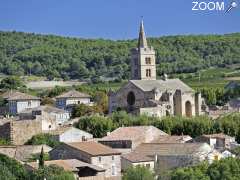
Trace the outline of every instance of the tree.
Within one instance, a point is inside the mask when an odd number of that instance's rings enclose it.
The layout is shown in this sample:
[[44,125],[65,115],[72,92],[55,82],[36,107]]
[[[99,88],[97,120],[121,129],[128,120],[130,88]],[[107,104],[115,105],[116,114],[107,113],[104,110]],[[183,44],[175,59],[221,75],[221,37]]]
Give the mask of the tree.
[[25,87],[25,86],[21,80],[20,79],[20,78],[13,76],[9,76],[11,77],[7,77],[1,80],[0,84],[0,88],[3,89],[18,89],[24,87]]
[[86,115],[90,115],[94,113],[95,111],[94,112],[94,107],[83,104],[78,104],[80,105],[76,105],[73,107],[72,116],[73,118],[77,117],[81,117]]
[[39,158],[39,167],[42,168],[44,167],[44,151],[42,146],[41,152]]
[[152,172],[146,167],[144,166],[139,166],[139,165],[135,167],[129,167],[131,168],[127,169],[123,176],[123,180],[154,180],[154,176]]

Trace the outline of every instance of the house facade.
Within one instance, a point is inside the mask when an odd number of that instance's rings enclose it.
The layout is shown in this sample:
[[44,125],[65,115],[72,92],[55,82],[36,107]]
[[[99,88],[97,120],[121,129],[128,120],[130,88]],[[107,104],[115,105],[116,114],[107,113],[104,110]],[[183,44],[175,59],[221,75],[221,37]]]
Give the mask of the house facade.
[[122,165],[122,171],[124,171],[131,166],[142,165],[148,167],[152,170],[157,174],[160,174],[165,171],[180,167],[184,167],[191,166],[195,165],[205,160],[211,162],[214,160],[218,160],[221,158],[221,154],[215,150],[206,143],[149,143],[145,143],[137,147],[133,152],[126,154],[122,155],[121,163]]
[[132,53],[131,61],[131,80],[125,85],[115,92],[111,91],[109,93],[109,111],[110,113],[117,110],[125,110],[131,113],[136,114],[145,114],[151,116],[155,116],[159,117],[171,115],[184,116],[188,116],[188,117],[200,115],[202,114],[202,106],[203,100],[200,94],[196,92],[182,81],[178,79],[169,79],[165,73],[162,77],[162,79],[157,80],[155,56],[154,48],[148,45],[144,30],[143,22],[141,22],[138,42],[138,46],[130,52]]
[[38,107],[30,109],[28,109],[19,113],[19,115],[21,119],[32,118],[36,118],[36,116],[48,116],[53,118],[54,119],[55,119],[57,125],[61,125],[68,121],[70,118],[70,113],[67,111],[63,109],[55,108],[57,107],[47,106],[38,106]]
[[216,134],[202,135],[197,137],[190,141],[190,142],[194,142],[207,143],[212,147],[221,151],[227,149],[231,149],[232,143],[236,143],[235,138],[224,134],[222,133],[218,133],[220,134]]
[[53,135],[54,135],[55,139],[60,142],[68,143],[79,142],[87,141],[91,139],[93,139],[93,135],[85,131],[81,130],[77,128],[71,127],[60,127],[54,131],[48,132],[49,133]]
[[8,110],[10,115],[16,115],[21,112],[27,109],[35,108],[36,107],[40,106],[40,99],[41,98],[37,97],[23,93],[19,92],[8,92],[8,97],[6,99],[8,103]]
[[49,152],[50,158],[54,160],[55,159],[70,159],[72,158],[80,160],[85,162],[105,169],[105,176],[107,177],[120,176],[121,174],[121,164],[120,155],[121,153],[108,147],[96,142],[90,141],[86,142],[72,143],[65,143],[61,145]]
[[61,109],[65,109],[66,110],[71,111],[73,106],[76,105],[81,104],[90,105],[92,104],[90,99],[91,97],[90,95],[76,91],[77,90],[72,90],[56,97],[56,107]]

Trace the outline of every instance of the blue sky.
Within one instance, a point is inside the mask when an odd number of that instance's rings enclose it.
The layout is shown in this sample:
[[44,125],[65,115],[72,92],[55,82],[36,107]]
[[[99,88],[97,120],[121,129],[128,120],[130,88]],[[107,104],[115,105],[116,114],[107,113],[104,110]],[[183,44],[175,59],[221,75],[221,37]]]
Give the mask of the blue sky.
[[[168,35],[187,34],[222,34],[234,32],[240,32],[240,1],[239,8],[227,14],[222,11],[192,11],[192,1],[201,1],[199,0],[0,0],[0,30],[7,31],[13,30],[27,32],[32,32],[44,34],[52,34],[65,36],[89,38],[122,39],[136,38],[141,15],[144,16],[145,29],[148,36],[156,37]],[[231,0],[218,0],[223,1],[227,4]],[[208,2],[211,0],[204,0],[203,1]]]

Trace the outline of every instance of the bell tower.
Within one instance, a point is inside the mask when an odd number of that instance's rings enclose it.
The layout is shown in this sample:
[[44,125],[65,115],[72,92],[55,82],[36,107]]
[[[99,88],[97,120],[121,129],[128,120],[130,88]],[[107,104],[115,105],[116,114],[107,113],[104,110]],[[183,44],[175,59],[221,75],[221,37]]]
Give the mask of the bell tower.
[[137,48],[132,49],[131,52],[131,79],[134,80],[156,80],[156,73],[155,56],[155,52],[153,48],[154,47],[149,47],[147,41],[144,30],[144,28],[143,19],[140,24],[139,36],[138,40],[138,44]]

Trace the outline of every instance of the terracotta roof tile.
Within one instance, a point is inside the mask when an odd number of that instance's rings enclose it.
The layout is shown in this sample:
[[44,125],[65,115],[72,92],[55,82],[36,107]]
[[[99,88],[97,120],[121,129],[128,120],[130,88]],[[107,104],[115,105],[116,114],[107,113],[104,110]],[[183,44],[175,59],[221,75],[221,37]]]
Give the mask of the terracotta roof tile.
[[[76,159],[68,159],[64,160],[60,159],[62,160],[57,160],[45,161],[45,165],[49,166],[50,165],[56,165],[60,167],[64,168],[64,170],[69,171],[78,171],[77,167],[78,168],[83,167],[88,167],[97,171],[104,171],[106,170],[102,168],[91,164],[86,163]],[[39,168],[38,167],[38,166],[37,162],[32,162],[27,164],[29,165],[29,166],[35,169]]]
[[12,91],[14,92],[9,91],[2,95],[5,99],[10,100],[40,100],[40,98],[38,97],[23,93],[16,91]]
[[83,93],[80,92],[75,90],[70,90],[72,91],[69,91],[56,97],[57,98],[90,98],[90,95]]
[[79,150],[87,153],[93,156],[110,155],[118,154],[120,155],[121,153],[109,147],[93,141],[86,141],[88,142],[83,142],[69,143],[65,143],[69,146]]
[[152,136],[154,139],[156,136],[165,135],[169,135],[164,132],[153,126],[132,126],[130,127],[122,127],[118,128],[112,132],[107,136],[103,137],[100,141],[108,141],[125,140],[130,140],[134,141],[135,140],[142,139],[144,143],[145,136],[146,137]]

